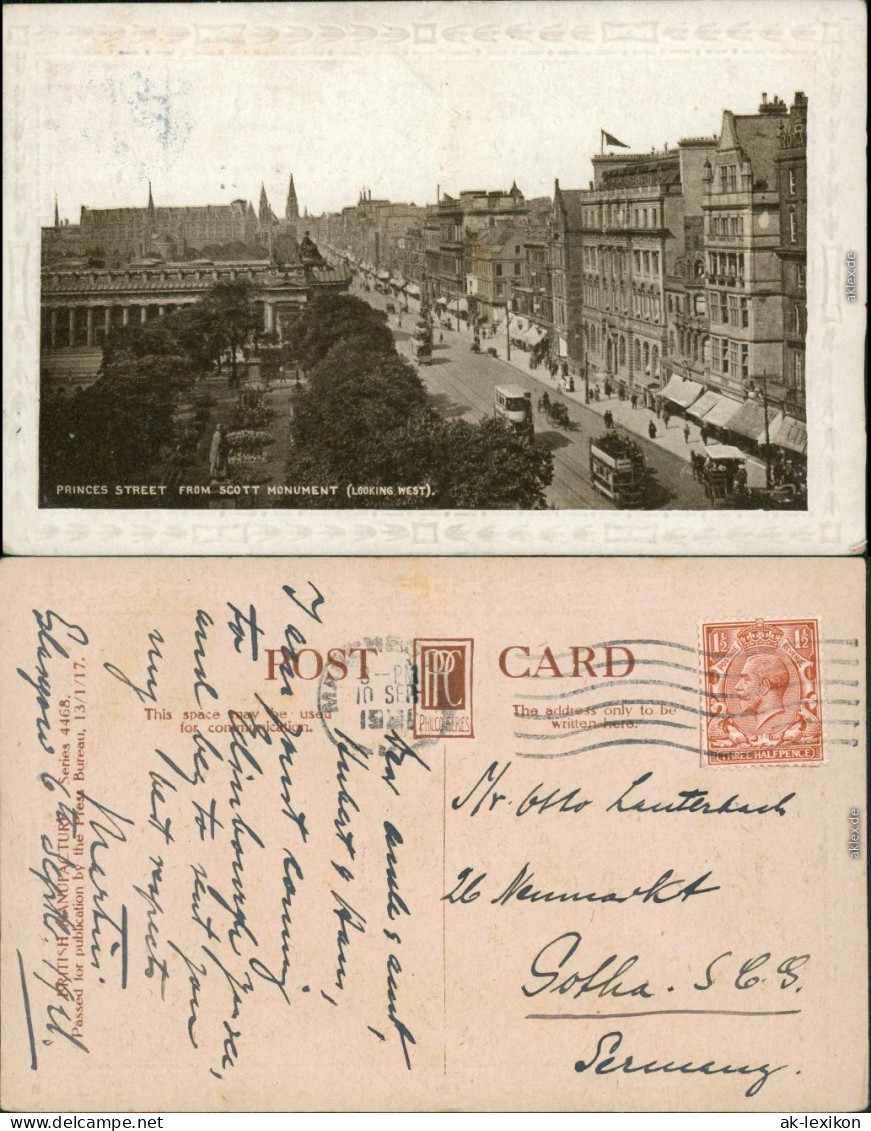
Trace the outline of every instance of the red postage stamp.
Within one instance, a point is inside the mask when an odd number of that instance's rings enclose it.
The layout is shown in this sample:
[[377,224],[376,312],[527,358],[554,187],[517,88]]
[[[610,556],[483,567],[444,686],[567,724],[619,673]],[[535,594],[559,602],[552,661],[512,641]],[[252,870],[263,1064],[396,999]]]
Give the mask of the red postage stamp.
[[702,641],[705,687],[702,733],[704,759],[711,765],[818,763],[824,761],[819,666],[819,628],[816,619],[804,618],[702,624]]
[[416,678],[413,733],[415,738],[469,738],[474,737],[472,711],[472,677],[473,639],[427,639],[415,638],[414,643],[414,659]]

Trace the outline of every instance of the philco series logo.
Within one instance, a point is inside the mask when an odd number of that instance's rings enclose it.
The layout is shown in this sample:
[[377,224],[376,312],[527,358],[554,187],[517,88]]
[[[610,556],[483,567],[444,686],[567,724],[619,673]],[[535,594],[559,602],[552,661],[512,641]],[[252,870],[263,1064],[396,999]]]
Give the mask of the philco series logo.
[[444,737],[473,738],[472,706],[472,673],[473,641],[469,639],[414,639],[416,686],[414,714],[414,738]]

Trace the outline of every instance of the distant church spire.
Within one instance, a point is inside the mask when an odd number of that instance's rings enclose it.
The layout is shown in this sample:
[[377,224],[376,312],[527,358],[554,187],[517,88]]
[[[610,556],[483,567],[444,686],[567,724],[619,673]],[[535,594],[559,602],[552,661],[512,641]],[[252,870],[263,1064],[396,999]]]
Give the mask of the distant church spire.
[[291,173],[286,205],[285,220],[296,222],[300,217],[297,197],[292,173]]
[[55,193],[54,216],[54,224],[55,228],[60,227],[59,211],[58,204],[58,200],[57,193]]
[[262,181],[258,215],[260,221],[264,223],[269,220],[271,211],[266,192],[264,183]]

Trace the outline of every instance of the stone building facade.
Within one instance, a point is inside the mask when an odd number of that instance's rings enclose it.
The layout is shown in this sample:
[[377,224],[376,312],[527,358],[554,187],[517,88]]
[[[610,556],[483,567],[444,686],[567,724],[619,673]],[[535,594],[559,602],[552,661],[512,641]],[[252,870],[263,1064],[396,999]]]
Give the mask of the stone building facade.
[[639,393],[661,385],[667,342],[665,280],[674,270],[678,247],[675,234],[683,229],[684,206],[681,182],[681,155],[676,148],[645,155],[593,156],[594,178],[591,188],[579,194],[583,233],[581,255],[582,277],[581,325],[583,359],[590,377],[608,377]]
[[170,261],[191,258],[204,249],[242,244],[252,255],[260,248],[267,257],[274,240],[284,237],[292,241],[299,239],[300,213],[295,187],[291,175],[284,218],[279,218],[272,209],[263,186],[257,214],[249,201],[239,198],[225,205],[179,206],[156,206],[150,182],[146,207],[95,209],[82,205],[79,225],[61,225],[56,215],[54,228],[43,228],[43,263],[48,264],[73,256],[103,260],[108,267],[117,268],[135,260],[154,258]]
[[783,359],[782,366],[784,397],[787,407],[803,420],[805,413],[805,346],[807,330],[807,99],[803,92],[796,92],[788,119],[781,122],[783,129],[779,133],[779,148],[776,158],[776,173],[779,199],[780,239],[777,255],[780,261],[783,287]]

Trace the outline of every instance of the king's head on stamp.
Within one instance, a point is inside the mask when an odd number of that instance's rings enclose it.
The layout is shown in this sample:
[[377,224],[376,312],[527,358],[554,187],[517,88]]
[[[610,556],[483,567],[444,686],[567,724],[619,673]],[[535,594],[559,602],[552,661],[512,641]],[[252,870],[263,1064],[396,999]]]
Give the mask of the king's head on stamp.
[[742,708],[742,726],[745,731],[753,730],[758,734],[767,735],[784,727],[789,721],[789,713],[784,706],[784,698],[790,683],[790,672],[784,660],[775,653],[753,655],[746,660],[736,685],[736,692]]

